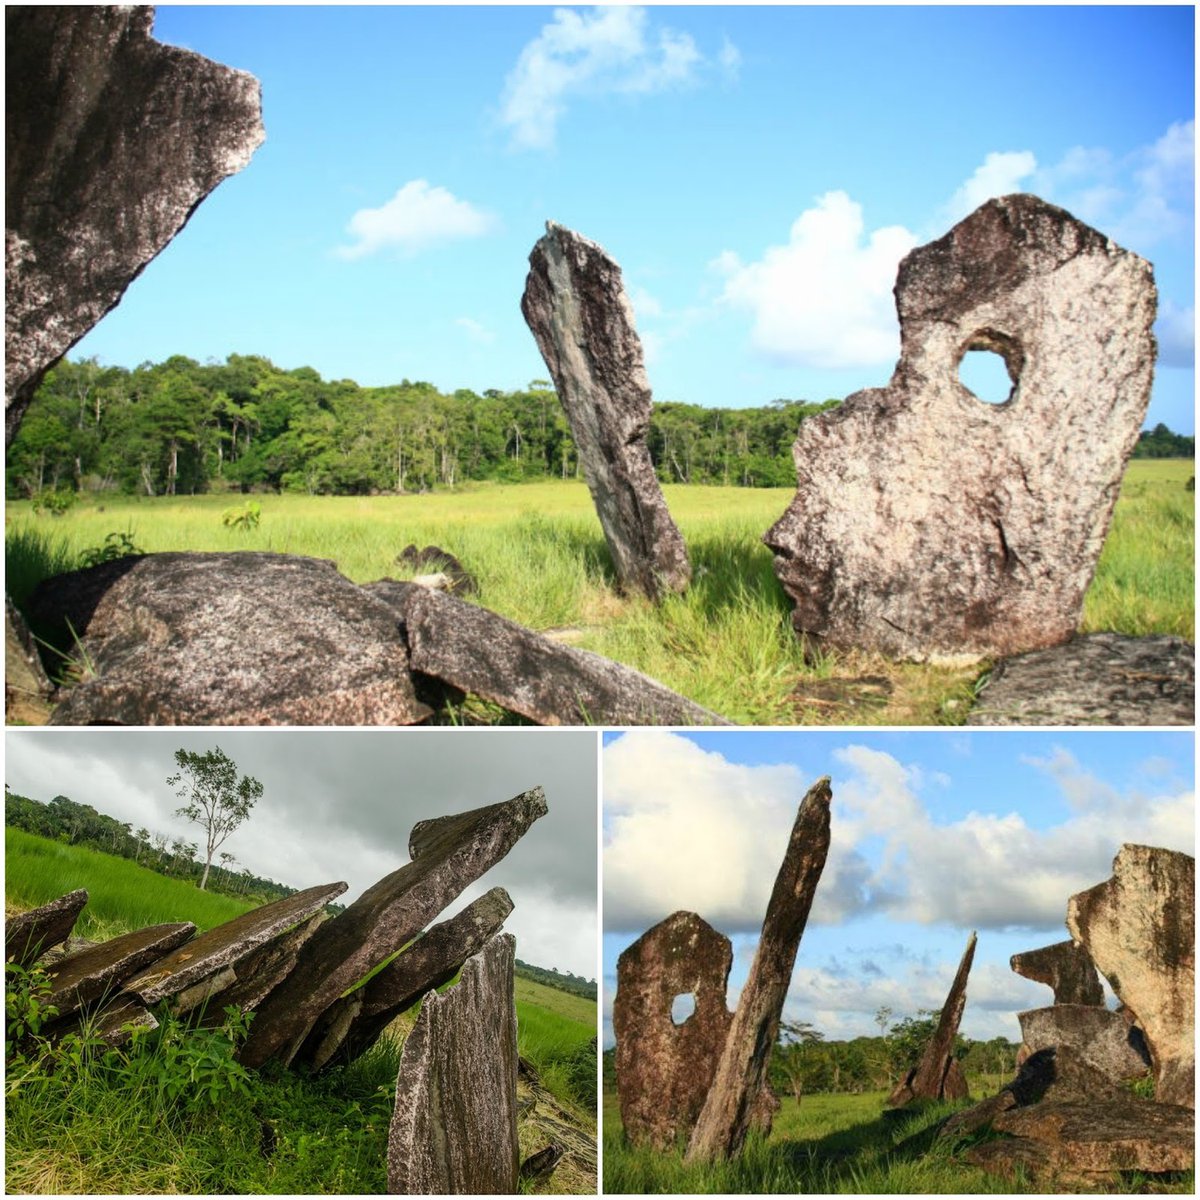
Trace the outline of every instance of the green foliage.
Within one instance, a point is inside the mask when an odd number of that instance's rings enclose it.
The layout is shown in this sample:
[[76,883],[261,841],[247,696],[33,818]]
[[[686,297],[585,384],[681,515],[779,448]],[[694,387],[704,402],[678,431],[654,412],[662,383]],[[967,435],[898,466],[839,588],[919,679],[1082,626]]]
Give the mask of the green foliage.
[[5,1055],[6,1063],[11,1059],[25,1040],[38,1034],[43,1024],[57,1015],[57,1008],[46,1002],[52,986],[44,968],[36,964],[26,968],[12,960],[5,963],[5,990],[6,1010]]
[[81,552],[78,563],[79,568],[93,567],[102,563],[127,557],[144,555],[145,551],[134,544],[132,531],[114,531],[107,534],[102,545],[90,547]]
[[222,524],[227,528],[248,531],[257,529],[261,519],[261,505],[253,501],[248,501],[242,505],[229,508],[222,513]]
[[1151,430],[1142,432],[1133,452],[1133,458],[1194,458],[1194,436],[1185,436],[1173,433],[1164,423],[1159,423]]
[[595,1004],[567,996],[568,1000],[576,999],[588,1019],[580,1021],[541,1004],[550,989],[526,980],[517,980],[518,1052],[538,1070],[542,1084],[562,1100],[592,1113],[596,1112],[596,1039]]
[[36,492],[31,498],[31,507],[34,513],[39,515],[44,513],[53,517],[60,517],[72,508],[76,501],[76,496],[73,491],[64,489],[47,490]]
[[598,995],[596,981],[584,979],[569,972],[560,972],[555,968],[546,969],[528,964],[517,959],[515,963],[516,974],[538,983],[595,1001]]

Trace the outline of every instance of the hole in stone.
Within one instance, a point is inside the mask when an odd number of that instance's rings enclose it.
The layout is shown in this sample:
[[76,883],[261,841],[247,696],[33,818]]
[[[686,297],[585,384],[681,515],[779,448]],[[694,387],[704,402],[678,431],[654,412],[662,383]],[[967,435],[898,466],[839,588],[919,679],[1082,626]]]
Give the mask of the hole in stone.
[[977,399],[990,404],[1003,404],[1011,398],[1016,385],[1010,377],[1005,359],[998,353],[989,350],[971,349],[964,354],[959,366],[959,380]]
[[681,1025],[693,1015],[696,1006],[694,993],[681,993],[674,998],[671,1009],[672,1022],[677,1026]]

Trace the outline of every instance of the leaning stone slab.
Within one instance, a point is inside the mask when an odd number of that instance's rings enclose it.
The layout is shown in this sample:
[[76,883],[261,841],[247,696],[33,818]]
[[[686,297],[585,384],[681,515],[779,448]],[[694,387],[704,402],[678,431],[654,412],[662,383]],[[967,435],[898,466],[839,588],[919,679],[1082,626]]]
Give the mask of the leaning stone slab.
[[486,610],[442,593],[385,579],[363,589],[391,604],[404,622],[412,669],[482,696],[542,725],[579,724],[618,725],[709,725],[730,723],[638,672],[596,654],[566,646]]
[[88,900],[87,889],[78,889],[46,904],[13,917],[5,921],[6,960],[25,967],[34,962],[47,950],[66,941]]
[[830,805],[832,796],[829,777],[823,777],[808,792],[800,804],[786,853],[773,888],[753,964],[742,992],[709,1093],[695,1125],[687,1153],[688,1160],[705,1160],[737,1154],[754,1121],[753,1105],[767,1082],[769,1063],[795,959],[830,846]]
[[409,849],[412,861],[373,885],[342,913],[322,926],[302,947],[294,968],[260,1006],[240,1056],[243,1065],[258,1067],[274,1056],[290,1064],[321,1015],[338,999],[366,979],[368,975],[418,935],[427,924],[473,882],[504,857],[547,808],[543,789],[536,787],[508,801],[414,826]]
[[[617,987],[613,1005],[616,1077],[623,1130],[630,1143],[664,1149],[691,1135],[715,1074],[734,1015],[726,1007],[727,981],[732,962],[732,943],[696,914],[680,910],[650,929],[621,953],[617,965]],[[675,998],[683,994],[693,997],[694,1011],[677,1025],[671,1012]]]
[[190,922],[157,925],[134,931],[61,958],[47,969],[52,988],[46,1002],[55,1005],[61,1017],[93,1003],[106,995],[120,990],[122,982],[191,938],[197,928]]
[[173,996],[243,958],[284,931],[310,917],[346,890],[347,884],[340,882],[314,887],[260,907],[207,931],[125,983],[125,989],[148,1005]]
[[916,1100],[964,1099],[969,1095],[965,1078],[953,1055],[955,1040],[966,1003],[966,989],[976,944],[976,935],[973,931],[970,937],[940,1015],[938,1024],[918,1064],[894,1089],[887,1102],[890,1107],[901,1107]]
[[[789,509],[763,539],[776,553],[775,571],[795,606],[792,625],[819,647],[862,648],[906,659],[963,663],[1058,644],[1075,633],[1127,460],[1137,441],[1148,403],[1155,356],[1155,289],[1150,265],[1061,210],[1028,194],[989,200],[941,239],[912,251],[900,264],[895,291],[901,331],[901,356],[888,387],[857,392],[837,408],[804,421],[793,448],[799,486]],[[974,348],[1001,355],[1014,385],[1005,404],[985,404],[958,381],[959,363]]]
[[521,309],[551,374],[568,421],[621,585],[656,599],[664,592],[685,590],[691,578],[691,569],[683,539],[669,515],[647,446],[652,398],[631,306],[624,291],[620,268],[599,245],[560,225],[548,221],[546,234],[533,248]]
[[499,931],[514,905],[504,888],[494,888],[454,917],[431,927],[361,988],[337,1001],[323,1014],[297,1057],[317,1071],[332,1061],[351,1061],[369,1049],[394,1019],[414,1005],[427,992],[438,988],[453,979],[467,958],[478,952]]
[[388,1191],[392,1194],[509,1194],[517,1192],[519,1161],[516,1103],[517,1069],[517,1023],[513,992],[515,938],[501,933],[465,963],[459,982],[444,993],[430,992],[425,996],[419,1017],[406,1040],[399,1065],[394,1114],[388,1138]]
[[1085,949],[1071,939],[1055,944],[1010,956],[1010,967],[1018,975],[1049,986],[1054,990],[1054,1004],[1104,1006],[1103,991],[1095,965]]
[[120,300],[127,286],[180,230],[201,200],[222,180],[243,168],[263,139],[258,82],[251,76],[150,38],[155,10],[146,6],[28,6],[6,7],[6,377],[7,445],[44,373]]
[[137,1030],[153,1031],[160,1024],[153,1014],[135,999],[125,994],[120,994],[84,1015],[78,1011],[60,1022],[56,1021],[42,1032],[51,1040],[59,1040],[67,1035],[82,1033],[85,1028],[89,1035],[98,1038],[107,1046],[116,1047],[127,1043]]
[[118,560],[44,581],[31,598],[32,613],[71,645],[72,629],[94,672],[68,691],[52,715],[53,724],[320,724],[387,725],[416,723],[431,713],[413,694],[405,649],[392,610],[339,574],[333,562],[291,555],[245,552],[237,553],[167,553]]
[[1194,646],[1180,638],[1161,635],[1134,638],[1112,632],[1076,636],[1064,645],[1034,651],[1005,660],[996,666],[966,720],[968,725],[1193,725],[1195,710]]
[[1113,863],[1113,878],[1069,899],[1067,925],[1073,937],[1084,945],[1120,1000],[1134,1013],[1147,1041],[1156,1081],[1157,1101],[1194,1107],[1195,1039],[1195,862],[1191,856],[1162,848],[1123,844]]
[[1149,1056],[1140,1030],[1127,1022],[1122,1014],[1092,1005],[1057,1004],[1049,1007],[1018,1013],[1024,1046],[1033,1052],[1053,1047],[1061,1051],[1067,1047],[1075,1057],[1114,1083],[1142,1077],[1150,1070]]

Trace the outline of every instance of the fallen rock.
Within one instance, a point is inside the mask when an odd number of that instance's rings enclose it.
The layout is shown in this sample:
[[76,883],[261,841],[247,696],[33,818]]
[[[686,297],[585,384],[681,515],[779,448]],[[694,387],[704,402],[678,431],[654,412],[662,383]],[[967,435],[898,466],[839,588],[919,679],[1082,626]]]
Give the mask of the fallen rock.
[[1144,1076],[1150,1069],[1149,1055],[1140,1029],[1128,1023],[1121,1014],[1093,1005],[1057,1004],[1049,1007],[1018,1013],[1023,1043],[1032,1052],[1055,1047],[1061,1056],[1065,1048],[1078,1060],[1095,1069],[1107,1080],[1114,1084]]
[[24,619],[10,598],[6,596],[6,655],[4,675],[6,724],[44,724],[51,713],[49,702],[53,689],[40,660],[33,637]]
[[979,700],[967,716],[967,725],[1193,725],[1195,709],[1194,647],[1182,639],[1168,636],[1131,637],[1114,633],[1081,635],[1060,646],[1031,652],[999,663],[982,689]]
[[564,1154],[564,1148],[552,1142],[550,1145],[531,1155],[520,1164],[518,1178],[527,1185],[547,1179],[557,1166]]
[[410,544],[397,556],[396,563],[418,572],[425,572],[414,577],[411,582],[460,595],[477,594],[479,590],[477,581],[456,556],[435,545],[430,545],[419,550],[415,544]]
[[128,1042],[137,1030],[153,1031],[160,1025],[155,1015],[131,997],[122,993],[92,1009],[85,1016],[78,1011],[60,1022],[55,1022],[50,1031],[52,1037],[59,1040],[70,1034],[82,1034],[85,1029],[89,1037],[97,1038],[107,1046],[118,1047]]
[[70,646],[73,629],[81,655],[91,666],[87,676],[67,691],[50,720],[54,724],[272,724],[404,725],[424,720],[431,711],[415,699],[394,612],[337,572],[333,562],[291,555],[243,552],[239,553],[167,553],[117,560],[43,581],[32,595],[31,614]]
[[494,888],[454,917],[431,927],[362,987],[339,999],[323,1014],[296,1057],[316,1071],[335,1061],[351,1061],[369,1049],[395,1018],[413,1006],[426,992],[439,988],[454,978],[467,958],[477,953],[501,928],[514,905],[504,888]]
[[683,538],[669,515],[647,446],[652,398],[631,306],[624,291],[620,268],[599,245],[560,225],[548,221],[546,234],[534,247],[520,308],[551,374],[566,416],[621,585],[656,600],[664,592],[685,590],[692,576]]
[[[775,571],[795,606],[792,625],[819,648],[862,648],[905,659],[962,663],[1058,644],[1075,633],[1127,460],[1137,440],[1148,403],[1154,360],[1155,289],[1150,265],[1061,210],[1028,194],[989,200],[939,240],[914,250],[901,262],[895,292],[901,331],[901,356],[888,387],[857,392],[837,408],[803,421],[793,449],[799,485],[791,506],[763,538],[776,554]],[[1014,388],[1004,404],[985,404],[958,381],[959,361],[972,349],[993,351],[1004,359]]]
[[731,1156],[739,1151],[754,1121],[754,1103],[766,1085],[771,1050],[775,1042],[783,1006],[800,943],[830,845],[830,805],[832,796],[829,777],[822,777],[801,801],[785,856],[773,888],[754,960],[742,992],[710,1089],[694,1129],[686,1156],[689,1162]]
[[32,964],[47,950],[66,941],[88,900],[87,889],[78,889],[46,904],[5,920],[5,960],[23,967]]
[[[622,1125],[629,1144],[665,1149],[691,1134],[711,1086],[733,1017],[726,1005],[727,980],[732,962],[732,943],[696,914],[680,910],[650,929],[620,954],[617,964],[617,983],[612,1016],[615,1043],[615,1069]],[[679,995],[690,995],[695,1003],[692,1013],[678,1025],[672,1015],[673,1002]]]
[[410,836],[409,851],[412,861],[370,887],[344,911],[318,929],[302,948],[292,971],[262,1002],[239,1057],[245,1066],[258,1067],[273,1057],[290,1064],[323,1012],[420,933],[427,923],[488,869],[503,858],[547,808],[543,789],[536,787],[508,801],[448,817],[417,823]]
[[1049,986],[1054,990],[1054,1004],[1104,1006],[1103,991],[1095,965],[1085,949],[1070,939],[1045,947],[1016,954],[1010,957],[1010,967],[1018,975]]
[[966,1003],[966,988],[977,940],[974,931],[970,937],[940,1014],[937,1026],[917,1066],[908,1072],[889,1097],[887,1103],[889,1107],[901,1107],[917,1100],[966,1099],[969,1095],[966,1080],[953,1054],[955,1040]]
[[263,139],[258,82],[251,76],[150,38],[154,9],[147,6],[20,6],[6,7],[6,445],[10,442],[44,373],[120,300],[127,286],[180,230],[201,200],[222,180],[243,168]]
[[1072,937],[1084,945],[1120,1000],[1134,1013],[1145,1036],[1156,1080],[1156,1099],[1163,1103],[1194,1107],[1195,1039],[1195,892],[1194,859],[1189,855],[1160,848],[1123,844],[1113,863],[1113,878],[1069,899],[1067,925]]
[[512,1194],[518,1191],[519,1156],[516,1111],[517,1059],[517,1023],[513,992],[515,938],[501,933],[467,961],[457,984],[441,994],[431,990],[424,998],[419,1016],[403,1047],[397,1079],[395,1110],[388,1138],[388,1191],[392,1194]]
[[644,675],[598,655],[555,642],[483,608],[414,585],[385,580],[366,585],[364,590],[391,605],[404,624],[412,669],[477,694],[542,725],[577,724],[618,725],[708,725],[729,723]]
[[310,888],[253,910],[207,931],[125,982],[125,989],[147,1005],[175,995],[235,963],[298,923],[306,920],[346,890],[347,884],[339,882]]

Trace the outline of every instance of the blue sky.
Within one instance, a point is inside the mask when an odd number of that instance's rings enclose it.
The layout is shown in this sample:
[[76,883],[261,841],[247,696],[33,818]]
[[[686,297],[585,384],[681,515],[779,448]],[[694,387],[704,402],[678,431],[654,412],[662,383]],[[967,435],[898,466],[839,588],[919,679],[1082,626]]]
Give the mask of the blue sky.
[[253,73],[262,81],[267,141],[243,173],[223,183],[108,317],[73,352],[128,366],[182,352],[201,360],[248,352],[372,385],[425,378],[443,389],[519,388],[547,373],[518,310],[530,250],[550,218],[601,242],[623,266],[657,399],[740,406],[785,397],[819,400],[887,382],[895,358],[894,263],[905,250],[940,235],[988,195],[1026,190],[1062,205],[1154,263],[1160,290],[1160,365],[1149,421],[1194,430],[1193,13],[1191,7],[840,8],[240,7],[160,6],[155,35]]
[[1068,896],[1109,878],[1113,857],[1124,841],[1194,852],[1194,752],[1191,732],[969,730],[908,732],[824,731],[678,733],[639,729],[606,737],[602,763],[605,1033],[609,1045],[616,958],[641,933],[679,908],[695,911],[735,942],[729,1005],[746,978],[769,895],[802,795],[821,774],[832,777],[832,845],[799,953],[785,1012],[835,1038],[875,1033],[874,1013],[885,1005],[899,1018],[940,1007],[971,930],[980,935],[962,1028],[967,1037],[1020,1039],[1016,1012],[1052,1003],[1050,990],[1010,972],[1011,954],[1064,940]]

